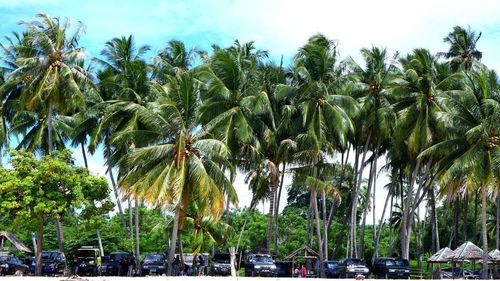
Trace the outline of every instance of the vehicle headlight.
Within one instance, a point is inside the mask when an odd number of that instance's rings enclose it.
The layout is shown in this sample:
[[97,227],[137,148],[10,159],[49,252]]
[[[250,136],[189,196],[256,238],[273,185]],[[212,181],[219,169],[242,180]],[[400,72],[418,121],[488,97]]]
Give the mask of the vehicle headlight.
[[354,267],[350,267],[350,269],[348,266],[347,271],[351,272],[355,271],[355,268]]
[[162,265],[157,268],[163,269],[166,267]]
[[94,264],[94,261],[89,261],[89,264],[92,265]]
[[276,269],[276,266],[275,265],[271,265],[270,268],[274,270]]
[[260,269],[262,267],[259,265],[255,265],[254,268],[256,269]]
[[397,271],[394,269],[389,269],[388,272],[389,272],[393,273]]
[[368,268],[364,268],[363,271],[364,272],[369,272],[369,269]]
[[405,269],[404,271],[405,273],[409,273],[411,271],[409,269]]

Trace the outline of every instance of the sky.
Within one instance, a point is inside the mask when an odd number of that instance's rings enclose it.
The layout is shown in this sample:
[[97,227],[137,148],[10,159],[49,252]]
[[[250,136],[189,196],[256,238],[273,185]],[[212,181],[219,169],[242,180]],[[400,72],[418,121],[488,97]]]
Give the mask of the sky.
[[[86,32],[79,43],[86,48],[89,57],[99,56],[105,42],[115,37],[134,35],[138,45],[150,44],[153,53],[164,46],[171,39],[183,40],[187,46],[209,51],[212,44],[227,46],[237,39],[241,42],[254,41],[257,48],[267,50],[276,62],[282,55],[289,63],[299,47],[305,44],[308,38],[319,32],[338,42],[341,58],[352,57],[360,63],[359,49],[374,46],[386,47],[392,53],[396,51],[404,55],[416,48],[428,48],[433,52],[446,51],[448,46],[441,41],[456,25],[469,26],[474,30],[483,32],[477,47],[483,54],[482,62],[491,68],[500,71],[500,1],[492,0],[465,1],[461,0],[422,0],[418,1],[398,0],[363,1],[359,0],[340,1],[336,0],[325,1],[315,0],[302,1],[256,0],[241,1],[229,0],[210,1],[204,0],[155,1],[151,0],[134,1],[98,0],[75,1],[59,0],[0,0],[0,35],[7,35],[14,31],[21,31],[20,21],[33,19],[36,14],[42,12],[52,16],[69,17],[74,23],[81,21],[86,27]],[[248,205],[252,196],[240,175],[234,183],[240,198],[240,206]],[[381,189],[387,182],[385,175],[381,174],[377,186],[376,202],[378,206],[375,214],[379,219],[386,194]],[[90,169],[97,174],[104,175],[102,154],[97,153],[89,159]],[[80,150],[74,150],[78,163],[82,163]],[[286,196],[282,196],[281,208],[286,204]],[[368,215],[368,223],[372,222],[372,215]],[[258,209],[267,209],[266,204]]]

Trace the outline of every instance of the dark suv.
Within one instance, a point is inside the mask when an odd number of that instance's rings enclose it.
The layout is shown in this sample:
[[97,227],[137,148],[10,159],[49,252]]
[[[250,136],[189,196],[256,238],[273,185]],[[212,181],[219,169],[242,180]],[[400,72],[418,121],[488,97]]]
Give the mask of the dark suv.
[[228,253],[218,253],[220,254],[215,254],[212,260],[213,261],[211,269],[211,275],[218,276],[226,276],[231,275],[230,254]]
[[[325,275],[326,278],[338,278],[340,277],[339,266],[340,263],[337,261],[324,261],[323,266],[323,268]],[[320,266],[319,262],[316,262],[315,267],[315,271],[319,273],[320,271]]]
[[341,261],[339,267],[339,273],[340,277],[349,278],[354,278],[357,276],[361,275],[367,278],[370,273],[369,269],[367,268],[365,263],[361,260],[359,259],[349,258]]
[[165,273],[166,271],[166,258],[164,254],[151,253],[146,255],[144,259],[141,263],[141,270],[143,275],[151,275],[149,274],[161,275]]
[[276,276],[277,272],[277,268],[271,255],[267,254],[251,254],[247,256],[245,267],[245,276]]
[[29,273],[29,267],[26,265],[17,257],[9,255],[0,255],[0,266],[1,270],[0,275],[24,275],[28,273]]
[[109,256],[109,260],[106,265],[106,266],[105,270],[103,267],[103,271],[102,273],[103,275],[112,276],[125,276],[127,275],[127,271],[128,269],[126,265],[124,265],[124,261],[126,261],[127,257],[130,254],[127,252],[112,252]]
[[75,252],[74,261],[73,265],[75,269],[75,273],[79,275],[100,276],[101,274],[101,253],[99,249],[91,246],[83,246]]
[[43,251],[42,254],[42,275],[49,275],[64,274],[64,272],[66,268],[66,259],[63,253],[62,253],[58,251]]
[[407,260],[392,258],[376,258],[373,264],[372,271],[375,278],[382,278],[387,279],[391,278],[402,279],[408,279],[410,276],[410,271],[409,264]]

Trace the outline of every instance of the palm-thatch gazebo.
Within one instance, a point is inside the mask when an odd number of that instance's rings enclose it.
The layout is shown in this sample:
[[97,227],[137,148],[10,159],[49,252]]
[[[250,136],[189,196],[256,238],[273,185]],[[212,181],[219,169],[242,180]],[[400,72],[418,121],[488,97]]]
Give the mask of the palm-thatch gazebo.
[[[453,253],[453,252],[450,248],[446,247],[441,249],[430,257],[428,258],[427,263],[427,264],[431,264],[432,267],[431,272],[432,270],[432,275],[434,279],[437,278],[441,279],[442,278],[440,264],[443,263],[448,263],[449,259],[449,258]],[[434,270],[434,264],[438,264],[438,271],[437,274]]]
[[500,264],[500,250],[496,249],[489,252],[490,260],[491,264],[492,262],[494,266],[494,270],[493,274],[494,274],[493,278],[498,279],[500,278],[500,274],[498,274],[497,267],[498,264]]
[[[13,234],[9,232],[4,231],[0,231],[0,251],[21,251],[29,253],[33,252],[26,246],[26,245]],[[12,246],[10,247],[5,246],[4,242],[9,241]]]
[[465,274],[464,269],[464,261],[472,261],[473,266],[473,270],[475,270],[475,264],[476,260],[480,260],[484,258],[484,253],[482,249],[471,242],[467,241],[454,250],[448,259],[452,262],[452,268],[455,268],[455,263],[460,261],[463,275]]
[[[306,245],[303,246],[296,250],[286,257],[286,260],[292,260],[292,271],[295,267],[296,261],[296,259],[304,259],[306,260],[306,264],[307,266],[307,261],[315,260],[319,260],[319,254],[308,246]],[[307,268],[307,269],[310,273],[312,268]]]

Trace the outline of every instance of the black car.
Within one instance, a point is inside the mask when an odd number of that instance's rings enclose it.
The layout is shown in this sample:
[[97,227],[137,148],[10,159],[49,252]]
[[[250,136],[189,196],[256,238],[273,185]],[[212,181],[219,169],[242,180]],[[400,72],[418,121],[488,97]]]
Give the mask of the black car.
[[230,253],[218,253],[213,256],[211,270],[211,275],[216,276],[227,276],[231,275]]
[[127,275],[127,271],[128,269],[126,265],[124,265],[125,262],[129,253],[127,252],[112,252],[109,256],[109,260],[106,264],[106,265],[105,269],[103,266],[103,269],[102,274],[108,276],[123,276]]
[[247,256],[245,267],[245,276],[276,276],[277,272],[277,268],[271,255],[267,254],[251,254]]
[[381,278],[388,279],[392,278],[397,279],[409,279],[410,275],[410,270],[408,261],[403,259],[389,258],[378,258],[374,260],[372,268],[372,273],[375,278]]
[[166,256],[163,254],[151,253],[146,255],[144,259],[141,263],[141,269],[142,275],[152,275],[150,274],[161,275],[165,273],[166,273]]
[[28,273],[29,271],[29,267],[25,264],[18,258],[14,256],[8,255],[2,255],[4,256],[0,256],[0,266],[1,270],[0,274],[3,275],[24,275]]
[[361,260],[359,259],[349,258],[341,261],[338,267],[338,269],[340,277],[349,278],[354,278],[357,276],[361,275],[365,277],[369,276],[370,272],[365,263]]
[[[338,261],[324,261],[323,264],[323,268],[325,275],[326,278],[339,278],[340,276],[339,268],[340,262]],[[319,273],[320,271],[319,262],[316,262],[315,267],[315,271]]]
[[293,263],[289,261],[275,261],[276,268],[276,276],[279,277],[293,277]]
[[66,264],[66,259],[63,253],[62,253],[58,251],[43,251],[42,254],[42,275],[59,275],[57,274],[63,275],[65,271],[67,265]]
[[80,248],[75,252],[73,263],[74,273],[80,275],[97,276],[101,276],[101,254],[99,249],[91,246],[84,246]]

